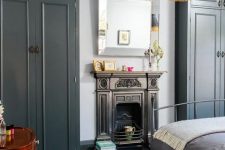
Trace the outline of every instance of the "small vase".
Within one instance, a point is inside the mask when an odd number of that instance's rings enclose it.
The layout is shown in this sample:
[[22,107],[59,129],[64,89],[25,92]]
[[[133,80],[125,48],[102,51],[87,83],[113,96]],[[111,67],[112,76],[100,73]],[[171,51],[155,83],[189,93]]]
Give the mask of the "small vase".
[[156,57],[152,57],[151,62],[151,66],[150,70],[152,71],[156,71],[157,69],[157,62]]
[[160,66],[158,62],[157,64],[157,71],[161,70],[160,69]]
[[153,71],[157,71],[157,63],[153,63],[151,69]]

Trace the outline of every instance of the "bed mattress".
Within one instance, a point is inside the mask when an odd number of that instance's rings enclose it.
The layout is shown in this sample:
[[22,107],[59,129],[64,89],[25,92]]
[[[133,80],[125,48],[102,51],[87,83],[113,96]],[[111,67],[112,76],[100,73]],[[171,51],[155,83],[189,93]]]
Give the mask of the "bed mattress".
[[[217,133],[214,133],[205,135],[194,139],[187,144],[184,150],[225,150],[225,132],[221,132]],[[151,146],[151,150],[173,150],[173,148],[172,148],[166,144],[159,140],[155,139],[154,139]]]

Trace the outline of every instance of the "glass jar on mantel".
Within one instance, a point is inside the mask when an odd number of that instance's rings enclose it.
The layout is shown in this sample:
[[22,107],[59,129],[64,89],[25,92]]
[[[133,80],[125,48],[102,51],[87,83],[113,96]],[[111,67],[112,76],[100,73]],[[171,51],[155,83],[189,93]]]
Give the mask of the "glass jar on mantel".
[[152,65],[150,69],[150,70],[155,71],[160,71],[160,63],[157,59],[156,57],[152,57]]
[[145,58],[143,59],[145,59],[144,62],[144,69],[143,67],[144,71],[160,71],[161,69],[160,65],[160,61],[157,61],[157,58],[152,56],[151,57],[150,61]]

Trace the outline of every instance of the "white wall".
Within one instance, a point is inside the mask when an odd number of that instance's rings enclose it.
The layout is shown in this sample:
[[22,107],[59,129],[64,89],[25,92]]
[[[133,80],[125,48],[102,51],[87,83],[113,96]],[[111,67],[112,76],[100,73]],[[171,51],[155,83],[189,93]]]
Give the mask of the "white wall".
[[[97,11],[98,5],[98,0],[80,0],[80,61],[81,59],[80,66],[80,125],[81,136],[80,139],[81,141],[88,140],[94,140],[95,138],[96,121],[95,120],[96,116],[95,81],[91,73],[92,69],[92,60],[95,58],[103,58],[97,55],[97,25],[98,15]],[[165,51],[165,56],[161,63],[161,69],[169,72],[164,74],[160,80],[160,85],[159,102],[160,106],[162,106],[174,103],[174,37],[175,29],[174,31],[175,22],[175,8],[174,3],[170,0],[161,0],[160,9],[161,13],[160,26],[160,44]],[[127,64],[126,65],[134,66],[136,70],[143,70],[146,62],[144,58],[124,57],[115,57],[119,65]],[[170,113],[166,112],[160,114],[160,123],[162,124],[166,123],[171,120]],[[104,59],[110,59],[110,57]]]
[[[133,0],[110,0],[107,5],[108,5],[107,14],[107,19],[108,27],[106,35],[106,47],[113,47],[130,48],[147,49],[149,48],[150,42],[151,11],[151,2],[149,1]],[[129,45],[118,45],[118,31],[121,30],[129,30],[130,32],[130,41]]]
[[[175,98],[175,2],[171,0],[160,0],[160,33],[159,42],[163,49],[165,49],[165,55],[166,57],[164,58],[162,64],[161,62],[162,69],[168,71],[168,73],[164,74],[160,81],[159,86],[160,90],[159,97],[159,106],[164,106],[172,104],[174,104]],[[160,113],[160,125],[166,124],[173,121],[173,110],[169,111],[162,111],[162,113]]]

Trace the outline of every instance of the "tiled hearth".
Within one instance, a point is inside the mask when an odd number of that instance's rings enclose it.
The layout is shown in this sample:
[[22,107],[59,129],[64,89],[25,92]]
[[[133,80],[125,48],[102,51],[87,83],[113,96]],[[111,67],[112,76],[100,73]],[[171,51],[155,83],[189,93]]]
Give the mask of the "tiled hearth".
[[[101,139],[103,135],[107,135],[120,147],[124,147],[134,145],[149,145],[151,138],[151,117],[150,113],[152,109],[151,106],[151,102],[152,100],[156,101],[157,106],[157,97],[159,89],[158,86],[158,80],[163,73],[159,71],[149,72],[139,72],[94,72],[96,80],[97,112],[97,135],[96,140]],[[128,137],[124,130],[124,126],[130,126],[135,127],[135,132],[131,134],[133,135]],[[132,146],[128,149],[131,150]],[[137,147],[134,148],[137,150]]]

